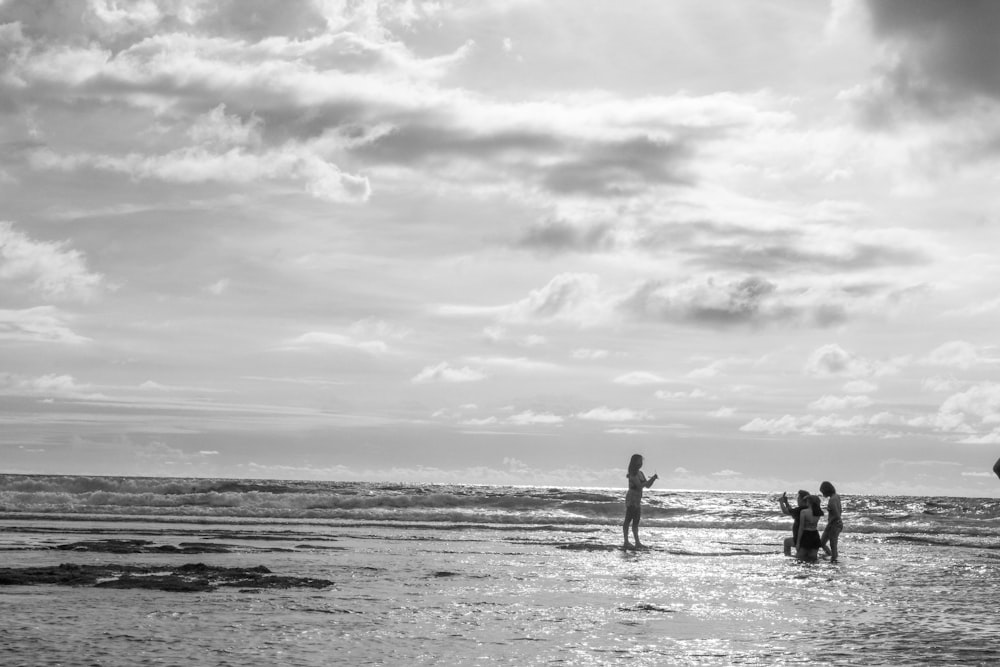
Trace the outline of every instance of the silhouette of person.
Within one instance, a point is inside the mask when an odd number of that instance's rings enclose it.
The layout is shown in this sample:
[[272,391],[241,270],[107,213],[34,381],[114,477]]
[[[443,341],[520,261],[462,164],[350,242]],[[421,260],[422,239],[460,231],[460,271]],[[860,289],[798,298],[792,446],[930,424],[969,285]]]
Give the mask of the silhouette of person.
[[800,514],[799,537],[797,547],[796,558],[809,562],[815,562],[818,556],[818,552],[821,546],[821,539],[818,530],[818,523],[823,514],[819,497],[811,494],[807,499],[807,505]]
[[839,536],[843,529],[841,499],[834,486],[828,480],[821,483],[820,490],[824,497],[828,498],[827,512],[828,516],[827,522],[821,538],[821,547],[831,558],[831,563],[836,563],[838,559],[838,550]]
[[791,556],[793,548],[797,547],[801,511],[804,509],[807,503],[806,499],[809,495],[808,491],[802,490],[797,491],[797,506],[793,508],[790,505],[786,493],[778,500],[783,514],[793,516],[792,532],[792,536],[784,539],[783,547],[785,556]]
[[[635,453],[631,458],[627,469],[628,489],[626,497],[626,512],[623,527],[624,542],[623,549],[638,549],[643,547],[639,539],[638,531],[641,514],[641,503],[643,490],[652,486],[658,478],[657,473],[647,480],[641,469],[643,462],[643,457]],[[628,537],[630,526],[634,537],[634,544],[630,543]]]

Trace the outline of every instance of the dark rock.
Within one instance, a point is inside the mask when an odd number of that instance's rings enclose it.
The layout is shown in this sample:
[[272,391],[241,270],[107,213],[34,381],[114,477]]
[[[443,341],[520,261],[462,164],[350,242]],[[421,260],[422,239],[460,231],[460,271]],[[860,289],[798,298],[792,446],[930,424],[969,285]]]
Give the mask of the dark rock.
[[210,566],[202,563],[188,563],[172,569],[169,573],[164,573],[161,568],[154,569],[142,566],[118,565],[82,565],[64,564],[52,567],[0,568],[0,585],[27,585],[42,584],[76,586],[91,586],[116,589],[135,588],[182,592],[198,592],[215,590],[221,586],[246,589],[301,588],[323,588],[333,585],[332,581],[319,579],[273,575],[267,567],[259,566],[246,568]]

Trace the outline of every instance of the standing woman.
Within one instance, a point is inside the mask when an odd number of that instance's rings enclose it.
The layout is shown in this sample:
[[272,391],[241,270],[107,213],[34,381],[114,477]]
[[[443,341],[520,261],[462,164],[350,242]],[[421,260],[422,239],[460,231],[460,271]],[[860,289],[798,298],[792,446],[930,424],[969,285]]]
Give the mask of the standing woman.
[[[643,462],[643,457],[638,454],[633,454],[630,460],[627,473],[628,483],[628,490],[626,498],[626,512],[623,527],[624,540],[623,549],[637,549],[643,547],[639,540],[638,529],[641,516],[641,502],[643,489],[651,487],[658,478],[657,473],[647,480],[641,469]],[[630,543],[628,537],[630,524],[634,539],[634,544]]]
[[831,563],[838,563],[838,548],[839,536],[843,529],[841,499],[834,486],[829,481],[824,481],[820,486],[820,490],[824,497],[829,498],[827,507],[828,515],[827,523],[821,538],[821,545],[825,552],[831,556]]
[[808,562],[816,562],[821,543],[818,527],[819,519],[823,516],[819,496],[809,495],[807,499],[807,504],[800,514],[799,536],[797,544],[796,558]]

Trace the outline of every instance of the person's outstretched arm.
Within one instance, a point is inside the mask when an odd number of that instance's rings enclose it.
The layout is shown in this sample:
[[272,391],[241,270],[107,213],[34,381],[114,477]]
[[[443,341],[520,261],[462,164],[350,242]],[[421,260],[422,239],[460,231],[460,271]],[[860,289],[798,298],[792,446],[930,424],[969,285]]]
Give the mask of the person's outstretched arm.
[[1000,459],[999,457],[993,468],[994,473],[1000,478]]
[[658,474],[654,474],[653,476],[646,481],[645,488],[650,488],[653,484],[658,478]]
[[784,515],[791,515],[791,508],[786,494],[783,494],[778,500],[780,509]]

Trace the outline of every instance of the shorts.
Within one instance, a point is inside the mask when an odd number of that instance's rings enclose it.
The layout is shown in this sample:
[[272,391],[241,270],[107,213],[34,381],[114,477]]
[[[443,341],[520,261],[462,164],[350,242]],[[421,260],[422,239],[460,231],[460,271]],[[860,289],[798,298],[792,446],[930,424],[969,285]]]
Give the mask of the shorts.
[[634,520],[636,521],[640,520],[641,516],[641,505],[626,505],[625,523],[628,523]]
[[815,530],[805,530],[802,534],[798,547],[798,548],[807,550],[818,549],[821,547],[821,542],[819,532]]

